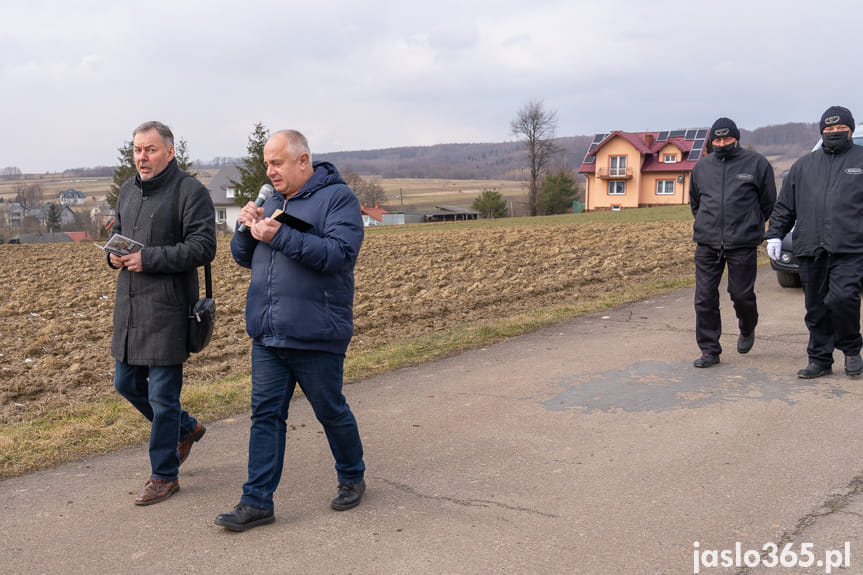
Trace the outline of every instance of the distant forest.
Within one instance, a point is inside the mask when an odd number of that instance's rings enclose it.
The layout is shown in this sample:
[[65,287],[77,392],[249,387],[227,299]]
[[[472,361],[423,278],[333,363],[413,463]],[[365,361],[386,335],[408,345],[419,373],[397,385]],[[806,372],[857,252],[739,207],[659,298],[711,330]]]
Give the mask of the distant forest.
[[[329,153],[313,153],[313,159],[330,161],[344,173],[352,172],[362,175],[374,175],[386,178],[504,179],[525,179],[526,153],[523,143],[512,141],[501,143],[450,144]],[[817,123],[788,123],[780,125],[762,127],[753,131],[741,130],[741,144],[765,155],[777,164],[786,165],[803,155],[814,145],[819,136]],[[552,172],[561,169],[578,170],[593,136],[560,137],[556,141],[562,152],[551,165]],[[210,169],[241,162],[242,158],[219,157],[207,162],[196,160],[193,165],[197,169]],[[112,176],[115,167],[102,167],[67,170],[67,174],[78,176]]]
[[[422,147],[405,147],[375,150],[316,154],[314,158],[332,162],[343,172],[355,172],[362,175],[378,175],[385,178],[511,179],[525,179],[526,151],[522,142],[503,143],[445,144]],[[819,138],[818,125],[814,123],[788,123],[782,125],[762,127],[753,131],[741,130],[741,145],[758,151],[777,163],[786,164],[795,160],[809,151]],[[594,135],[557,138],[557,144],[563,150],[550,167],[554,171],[562,168],[577,171]]]

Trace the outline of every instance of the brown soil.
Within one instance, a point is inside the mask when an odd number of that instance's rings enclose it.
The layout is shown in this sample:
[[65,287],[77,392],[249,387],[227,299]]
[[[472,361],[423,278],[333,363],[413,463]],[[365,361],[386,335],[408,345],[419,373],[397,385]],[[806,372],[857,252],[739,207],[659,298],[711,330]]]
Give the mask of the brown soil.
[[[356,269],[355,336],[347,354],[391,341],[447,330],[465,322],[501,318],[543,307],[570,304],[627,286],[692,274],[691,222],[595,224],[456,229],[443,225],[367,234]],[[117,272],[106,266],[104,253],[90,243],[41,245],[0,245],[0,387],[0,422],[112,394],[111,321]],[[187,382],[201,382],[249,373],[250,343],[244,327],[244,302],[250,272],[232,262],[227,238],[221,238],[213,270],[218,325],[210,346],[185,364]]]

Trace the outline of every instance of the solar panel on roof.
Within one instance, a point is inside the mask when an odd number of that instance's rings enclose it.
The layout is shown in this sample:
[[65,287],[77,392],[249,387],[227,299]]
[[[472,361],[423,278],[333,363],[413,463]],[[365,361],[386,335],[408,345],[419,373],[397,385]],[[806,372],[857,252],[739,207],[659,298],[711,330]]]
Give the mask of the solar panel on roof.
[[609,134],[605,133],[599,133],[597,134],[596,134],[592,143],[594,144],[598,144],[602,142],[607,136]]
[[669,137],[674,138],[681,138],[685,136],[686,132],[686,130],[674,130],[670,132]]
[[657,141],[667,141],[668,137],[669,131],[665,130],[667,131],[660,131],[658,134],[656,142]]
[[594,164],[596,160],[596,157],[592,155],[587,155],[584,159],[583,164]]
[[698,130],[697,131],[696,138],[701,139],[702,139],[706,138],[708,134],[708,130],[706,129],[700,129]]
[[704,139],[698,139],[693,142],[693,144],[691,150],[700,150],[703,148],[704,144]]
[[701,149],[695,149],[691,150],[688,156],[688,161],[695,161],[699,160],[701,153]]
[[697,136],[697,130],[695,129],[687,129],[685,135],[685,140],[694,140]]

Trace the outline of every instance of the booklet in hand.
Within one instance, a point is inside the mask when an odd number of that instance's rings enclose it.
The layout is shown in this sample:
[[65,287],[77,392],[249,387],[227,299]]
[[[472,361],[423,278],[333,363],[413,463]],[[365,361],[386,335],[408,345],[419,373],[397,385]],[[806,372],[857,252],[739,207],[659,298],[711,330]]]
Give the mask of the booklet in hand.
[[104,246],[95,245],[105,251],[119,256],[123,256],[140,251],[144,246],[142,243],[117,233],[112,235]]
[[272,214],[271,218],[276,220],[302,232],[308,231],[312,226],[312,224],[289,214],[278,209]]

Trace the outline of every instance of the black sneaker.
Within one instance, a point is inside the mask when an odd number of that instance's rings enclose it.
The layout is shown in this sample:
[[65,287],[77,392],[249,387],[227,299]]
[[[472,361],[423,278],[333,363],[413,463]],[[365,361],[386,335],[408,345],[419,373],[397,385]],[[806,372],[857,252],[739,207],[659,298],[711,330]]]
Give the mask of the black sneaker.
[[349,510],[359,505],[366,487],[365,481],[357,483],[339,483],[337,496],[332,500],[330,505],[333,510]]
[[860,375],[863,371],[863,359],[859,353],[853,355],[849,354],[845,356],[845,371],[847,375],[852,376]]
[[703,354],[693,362],[693,365],[698,368],[705,368],[710,367],[719,363],[720,362],[719,355],[707,354]]
[[738,339],[737,344],[737,350],[739,354],[747,354],[752,348],[754,344],[755,336],[753,331],[749,336],[745,337],[741,334]]
[[232,512],[220,514],[215,519],[214,523],[233,531],[244,531],[261,525],[272,524],[275,520],[274,511],[270,509],[263,509],[249,506],[242,504],[238,504]]
[[798,378],[807,379],[812,379],[832,374],[832,370],[831,366],[819,364],[815,362],[810,362],[807,367],[798,371],[797,374]]

